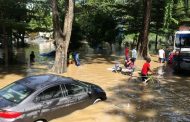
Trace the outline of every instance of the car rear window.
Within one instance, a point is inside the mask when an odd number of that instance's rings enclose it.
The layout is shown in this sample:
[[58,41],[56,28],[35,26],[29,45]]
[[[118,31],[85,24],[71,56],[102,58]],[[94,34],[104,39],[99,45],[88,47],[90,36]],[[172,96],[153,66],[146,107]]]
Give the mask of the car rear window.
[[16,103],[20,103],[22,101],[27,97],[33,92],[33,89],[28,88],[28,87],[18,83],[13,83],[9,85],[0,90],[0,96],[1,96],[5,99],[12,102]]

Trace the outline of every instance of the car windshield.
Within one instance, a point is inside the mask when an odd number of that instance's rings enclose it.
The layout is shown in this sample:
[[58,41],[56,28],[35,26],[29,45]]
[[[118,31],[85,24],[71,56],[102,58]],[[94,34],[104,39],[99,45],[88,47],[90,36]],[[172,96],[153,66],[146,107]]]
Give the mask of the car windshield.
[[21,84],[17,83],[12,83],[14,84],[11,84],[7,86],[0,90],[0,96],[7,100],[8,100],[15,103],[19,103],[23,100],[33,92],[33,90]]
[[190,34],[177,34],[176,37],[175,41],[175,45],[177,48],[181,48],[179,47],[184,48],[190,48]]

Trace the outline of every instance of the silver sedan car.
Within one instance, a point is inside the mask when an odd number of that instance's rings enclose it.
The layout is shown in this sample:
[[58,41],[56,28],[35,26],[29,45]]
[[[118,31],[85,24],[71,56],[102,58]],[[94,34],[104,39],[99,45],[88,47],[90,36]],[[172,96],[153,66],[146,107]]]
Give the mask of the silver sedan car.
[[20,80],[16,81],[0,90],[0,122],[47,122],[52,119],[66,115],[72,112],[86,107],[91,104],[95,103],[101,100],[106,100],[106,94],[103,89],[96,85],[81,81],[75,80],[71,78],[50,74],[44,75],[39,75],[27,77]]

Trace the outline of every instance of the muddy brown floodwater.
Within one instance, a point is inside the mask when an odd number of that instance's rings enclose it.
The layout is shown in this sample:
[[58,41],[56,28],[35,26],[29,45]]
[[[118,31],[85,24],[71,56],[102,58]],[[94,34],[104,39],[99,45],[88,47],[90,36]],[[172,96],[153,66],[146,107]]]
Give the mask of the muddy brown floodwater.
[[[97,56],[90,56],[83,60],[81,66],[77,67],[73,64],[68,67],[68,72],[62,75],[89,82],[96,84],[100,86],[106,91],[108,99],[104,102],[100,102],[96,104],[87,107],[81,110],[75,111],[66,116],[52,120],[51,122],[112,122],[173,122],[190,122],[190,82],[190,77],[187,75],[174,75],[172,70],[168,67],[163,66],[156,62],[155,58],[151,63],[152,68],[156,70],[158,67],[158,71],[163,73],[163,76],[159,77],[160,84],[156,87],[148,87],[141,84],[138,80],[134,80],[135,77],[130,78],[130,76],[119,74],[121,73],[114,73],[107,69],[113,67],[114,61],[119,60],[121,58],[112,57],[106,58],[101,56],[95,55]],[[46,66],[39,66],[35,65],[28,69],[20,69],[14,70],[10,69],[4,70],[6,69],[1,68],[0,79],[0,88],[12,82],[28,75],[46,73]],[[136,65],[136,70],[133,76],[138,76],[138,72],[142,66],[144,62],[143,60],[137,60]]]

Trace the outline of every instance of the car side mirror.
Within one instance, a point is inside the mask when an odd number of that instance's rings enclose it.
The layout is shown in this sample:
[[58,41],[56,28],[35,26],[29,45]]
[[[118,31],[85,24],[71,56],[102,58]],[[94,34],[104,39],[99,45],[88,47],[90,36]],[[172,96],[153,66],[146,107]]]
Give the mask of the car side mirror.
[[91,95],[92,93],[92,91],[88,91],[88,94]]
[[92,93],[92,89],[90,85],[89,85],[87,89],[87,92],[90,97],[91,97]]

